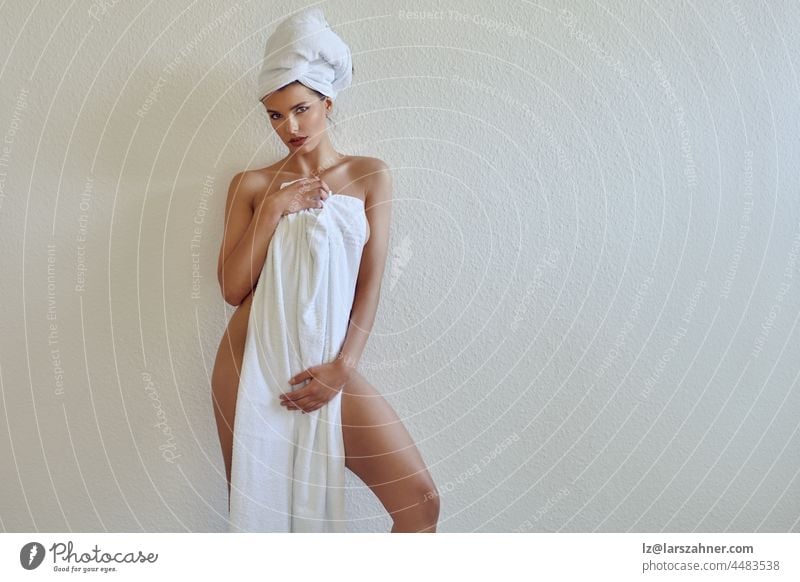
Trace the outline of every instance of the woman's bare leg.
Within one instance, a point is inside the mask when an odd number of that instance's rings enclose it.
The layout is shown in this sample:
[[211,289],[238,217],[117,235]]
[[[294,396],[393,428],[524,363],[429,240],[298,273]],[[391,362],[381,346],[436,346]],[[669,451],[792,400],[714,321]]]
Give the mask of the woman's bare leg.
[[342,426],[347,467],[357,475],[375,494],[395,521],[390,532],[435,532],[439,514],[439,499],[438,492],[422,458],[410,435],[391,406],[360,373],[354,371],[353,380],[344,389],[342,395]]
[[246,301],[242,303],[232,317],[221,341],[217,354],[211,381],[215,415],[220,443],[225,466],[228,486],[228,507],[230,512],[230,495],[234,421],[240,374],[243,359],[250,303],[251,294]]

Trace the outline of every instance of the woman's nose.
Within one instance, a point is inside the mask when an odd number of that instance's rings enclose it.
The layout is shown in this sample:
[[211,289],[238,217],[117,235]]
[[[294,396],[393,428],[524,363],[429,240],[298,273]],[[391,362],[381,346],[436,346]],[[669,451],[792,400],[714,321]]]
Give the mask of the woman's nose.
[[298,124],[295,117],[291,115],[288,119],[288,127],[290,132],[295,134],[298,127]]

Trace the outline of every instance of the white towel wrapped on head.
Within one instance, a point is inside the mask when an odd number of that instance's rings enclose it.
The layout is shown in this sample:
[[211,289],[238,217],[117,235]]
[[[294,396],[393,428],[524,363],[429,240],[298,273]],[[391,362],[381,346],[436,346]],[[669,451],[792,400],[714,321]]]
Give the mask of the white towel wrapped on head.
[[268,94],[294,81],[299,81],[305,85],[335,100],[339,91],[349,86],[352,80],[352,57],[348,45],[329,27],[321,9],[316,7],[304,10],[281,21],[266,43],[264,62],[258,78],[258,95],[260,101]]

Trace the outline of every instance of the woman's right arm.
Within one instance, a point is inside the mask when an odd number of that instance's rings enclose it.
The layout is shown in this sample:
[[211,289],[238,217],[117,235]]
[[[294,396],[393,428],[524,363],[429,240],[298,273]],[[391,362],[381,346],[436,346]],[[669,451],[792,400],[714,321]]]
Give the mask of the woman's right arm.
[[[274,196],[258,196],[268,189],[268,181],[264,176],[251,172],[245,171],[236,174],[231,181],[226,202],[224,231],[218,263],[218,279],[223,297],[229,305],[237,306],[252,292],[260,275],[266,257],[269,244],[283,212]],[[258,207],[254,209],[254,200],[260,200]]]

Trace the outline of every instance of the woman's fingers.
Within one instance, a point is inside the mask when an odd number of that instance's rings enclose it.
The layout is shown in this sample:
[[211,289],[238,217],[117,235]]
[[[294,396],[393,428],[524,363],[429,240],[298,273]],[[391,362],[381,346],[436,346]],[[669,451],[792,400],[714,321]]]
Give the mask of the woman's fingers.
[[285,402],[281,405],[290,410],[297,410],[301,411],[305,413],[315,410],[322,405],[318,402],[313,402],[305,403],[301,406],[290,402]]
[[310,387],[313,384],[309,383],[309,384],[292,392],[279,395],[279,399],[282,404],[298,405],[305,406],[309,401],[309,399],[316,400],[316,396]]
[[322,207],[322,202],[327,198],[327,194],[324,191],[322,187],[316,184],[306,192],[306,201],[309,208]]
[[298,409],[302,407],[297,403],[297,402],[289,400],[285,400],[281,401],[281,406],[283,406],[287,408],[288,409]]
[[304,181],[298,182],[297,191],[288,201],[281,215],[284,216],[298,212],[305,209],[318,208],[324,208],[323,202],[327,200],[331,194],[330,189],[325,182],[318,178],[308,178]]
[[[300,410],[305,413],[312,412],[327,403],[329,399],[321,398],[316,394],[305,392],[292,397],[288,394],[283,394],[279,396],[280,404],[290,410]],[[328,391],[324,391],[327,396]]]
[[308,399],[314,400],[317,398],[312,394],[304,394],[294,397],[287,397],[282,400],[286,403],[291,403],[297,405],[303,405],[310,401]]
[[296,384],[302,381],[308,380],[312,378],[311,371],[312,369],[308,368],[289,379],[288,383],[292,385]]
[[323,201],[328,198],[328,190],[327,186],[320,178],[319,182],[314,190],[314,195],[318,197]]

